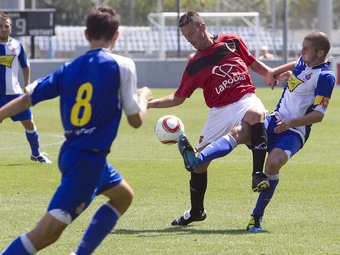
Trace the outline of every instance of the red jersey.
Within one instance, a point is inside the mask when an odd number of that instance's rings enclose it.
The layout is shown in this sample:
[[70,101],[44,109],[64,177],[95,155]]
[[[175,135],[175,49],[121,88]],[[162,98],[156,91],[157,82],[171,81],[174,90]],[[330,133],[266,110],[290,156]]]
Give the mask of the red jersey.
[[189,98],[197,88],[202,88],[205,100],[208,107],[221,107],[235,102],[242,98],[246,93],[255,93],[255,88],[248,71],[248,66],[252,64],[256,59],[249,51],[241,38],[234,34],[221,34],[216,36],[214,43],[203,51],[197,51],[193,58],[190,59],[183,74],[180,86],[175,93],[176,96]]

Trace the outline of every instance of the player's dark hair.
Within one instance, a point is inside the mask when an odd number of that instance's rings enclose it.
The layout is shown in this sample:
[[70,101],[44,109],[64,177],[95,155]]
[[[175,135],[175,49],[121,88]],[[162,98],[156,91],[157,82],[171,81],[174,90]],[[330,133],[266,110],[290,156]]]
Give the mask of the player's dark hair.
[[96,40],[104,38],[104,39],[108,40],[112,39],[113,35],[118,29],[120,21],[120,17],[118,13],[113,9],[109,6],[105,5],[100,5],[102,6],[94,7],[91,11],[87,18],[86,23],[86,30],[90,39],[96,39]]
[[191,22],[195,23],[198,26],[204,23],[204,21],[200,15],[196,12],[192,11],[187,11],[179,18],[178,22],[178,26],[181,27],[185,26],[186,25]]
[[320,31],[315,31],[306,35],[304,39],[312,42],[314,48],[315,48],[318,50],[322,50],[326,53],[324,54],[327,55],[329,51],[331,46],[329,37],[324,33]]

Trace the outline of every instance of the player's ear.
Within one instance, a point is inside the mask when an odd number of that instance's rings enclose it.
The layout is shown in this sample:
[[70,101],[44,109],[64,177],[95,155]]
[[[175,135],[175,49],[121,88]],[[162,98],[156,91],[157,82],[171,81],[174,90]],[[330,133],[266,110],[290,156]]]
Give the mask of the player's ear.
[[205,23],[201,23],[200,25],[200,29],[203,33],[204,31],[205,33],[206,27]]
[[85,37],[88,42],[89,40],[90,42],[88,33],[87,29],[85,29],[84,34]]
[[324,55],[325,51],[323,50],[318,50],[318,55],[319,57],[323,57],[325,54]]
[[118,30],[114,33],[113,38],[113,40],[116,41],[118,39],[119,31]]

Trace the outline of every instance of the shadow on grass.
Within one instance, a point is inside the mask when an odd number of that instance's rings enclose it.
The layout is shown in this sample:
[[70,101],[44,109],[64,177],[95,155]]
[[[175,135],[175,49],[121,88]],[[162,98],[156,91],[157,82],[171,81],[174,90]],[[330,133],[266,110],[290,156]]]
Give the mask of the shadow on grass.
[[4,164],[6,163],[0,164],[0,168],[1,166],[10,167],[25,166],[28,164],[26,163],[22,162],[24,163],[12,163]]
[[[217,234],[224,235],[242,235],[249,234],[253,235],[255,233],[250,233],[243,229],[212,230],[207,230],[197,229],[191,228],[195,226],[184,226],[182,227],[174,227],[162,229],[143,229],[139,230],[133,229],[116,229],[110,234],[127,235],[135,235],[142,236],[140,237],[146,236],[150,237],[150,234],[173,234],[171,233],[178,235],[202,234],[213,235]],[[261,233],[265,233],[269,231],[264,231]]]

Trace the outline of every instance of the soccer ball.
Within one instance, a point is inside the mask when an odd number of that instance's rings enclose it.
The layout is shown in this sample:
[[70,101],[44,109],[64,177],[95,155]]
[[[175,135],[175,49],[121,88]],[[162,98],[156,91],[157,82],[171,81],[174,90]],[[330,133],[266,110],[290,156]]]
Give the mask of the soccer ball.
[[172,115],[166,115],[160,118],[159,118],[156,124],[155,129],[155,134],[157,138],[161,143],[170,145],[171,144],[176,144],[178,139],[180,135],[184,133],[184,125],[182,121],[177,117]]

